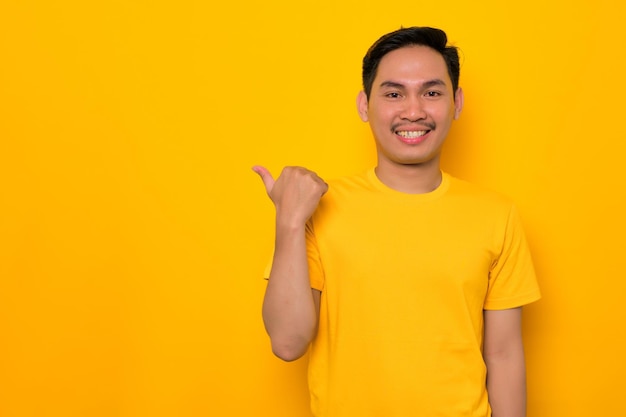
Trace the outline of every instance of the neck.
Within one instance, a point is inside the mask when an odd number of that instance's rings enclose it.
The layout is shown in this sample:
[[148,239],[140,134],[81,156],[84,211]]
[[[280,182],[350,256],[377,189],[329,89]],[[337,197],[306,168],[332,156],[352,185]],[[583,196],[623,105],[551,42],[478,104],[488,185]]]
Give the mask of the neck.
[[381,182],[394,190],[410,194],[421,194],[434,191],[441,183],[442,179],[441,169],[438,162],[430,164],[418,164],[412,165],[390,164],[382,163],[379,161],[378,165],[375,169],[375,173]]

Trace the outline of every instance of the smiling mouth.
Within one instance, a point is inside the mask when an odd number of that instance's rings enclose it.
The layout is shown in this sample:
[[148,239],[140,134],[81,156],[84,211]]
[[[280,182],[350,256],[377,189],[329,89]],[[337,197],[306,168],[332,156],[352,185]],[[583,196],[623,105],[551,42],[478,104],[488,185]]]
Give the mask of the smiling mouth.
[[423,136],[429,132],[431,131],[429,130],[422,130],[418,131],[396,131],[395,133],[399,136],[409,139],[414,139]]

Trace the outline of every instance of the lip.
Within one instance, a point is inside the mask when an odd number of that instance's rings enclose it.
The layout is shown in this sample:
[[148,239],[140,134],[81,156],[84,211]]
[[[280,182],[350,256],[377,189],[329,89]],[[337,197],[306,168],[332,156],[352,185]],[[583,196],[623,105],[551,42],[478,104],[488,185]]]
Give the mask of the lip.
[[[404,129],[401,128],[394,130],[394,134],[398,140],[399,140],[403,143],[410,145],[416,145],[421,143],[428,139],[432,131],[432,130],[427,128],[417,129],[418,128]],[[427,132],[423,135],[415,137],[405,137],[398,134],[399,131],[410,132],[426,131]]]

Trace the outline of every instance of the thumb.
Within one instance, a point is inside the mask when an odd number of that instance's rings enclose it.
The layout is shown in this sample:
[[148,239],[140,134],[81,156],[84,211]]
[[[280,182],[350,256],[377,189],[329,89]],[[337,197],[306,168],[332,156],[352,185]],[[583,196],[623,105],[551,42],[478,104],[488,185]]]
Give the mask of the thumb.
[[252,169],[255,172],[260,176],[265,186],[268,195],[271,191],[275,182],[275,181],[272,175],[268,169],[262,166],[253,166]]

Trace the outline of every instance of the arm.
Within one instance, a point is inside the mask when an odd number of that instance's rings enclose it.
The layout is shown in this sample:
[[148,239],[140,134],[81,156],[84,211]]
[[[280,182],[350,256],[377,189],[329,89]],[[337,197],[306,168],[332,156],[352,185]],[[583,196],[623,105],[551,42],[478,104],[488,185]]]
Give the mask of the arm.
[[273,262],[263,304],[263,319],[272,344],[272,349],[275,355],[286,361],[296,360],[305,353],[317,330],[319,311],[320,291],[310,289],[305,237],[305,226],[328,187],[315,173],[299,167],[287,167],[275,181],[268,170],[262,167],[254,167],[255,171],[261,176],[267,191],[276,208],[276,242]]
[[485,330],[483,354],[487,369],[487,388],[493,417],[526,417],[526,387],[525,364],[521,330],[521,307],[507,310],[484,310]]

